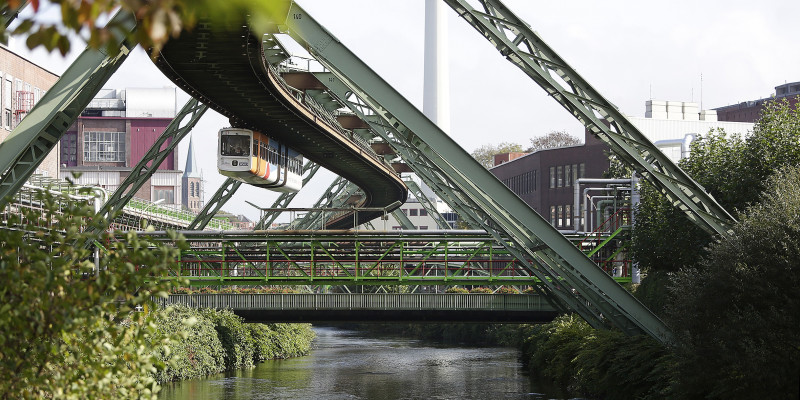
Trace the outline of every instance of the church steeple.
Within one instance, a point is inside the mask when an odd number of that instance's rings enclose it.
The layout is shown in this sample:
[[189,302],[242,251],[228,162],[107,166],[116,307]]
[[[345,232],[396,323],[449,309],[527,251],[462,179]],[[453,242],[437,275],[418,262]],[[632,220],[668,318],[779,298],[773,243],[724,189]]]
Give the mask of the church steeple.
[[188,148],[186,164],[184,173],[183,177],[201,178],[200,170],[197,165],[197,159],[194,153],[193,142],[193,137],[194,136],[190,135],[190,140]]
[[202,176],[197,163],[197,158],[194,152],[193,141],[193,137],[190,135],[190,142],[188,147],[185,170],[182,179],[182,198],[184,207],[194,212],[199,212],[204,205],[203,202]]

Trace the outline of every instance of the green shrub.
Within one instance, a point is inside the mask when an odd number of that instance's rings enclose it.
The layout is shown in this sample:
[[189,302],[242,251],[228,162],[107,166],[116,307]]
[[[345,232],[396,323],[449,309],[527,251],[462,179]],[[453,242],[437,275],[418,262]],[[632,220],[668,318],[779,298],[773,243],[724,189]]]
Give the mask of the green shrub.
[[446,289],[445,293],[448,293],[465,294],[470,292],[465,288],[457,287],[453,286],[455,287],[450,287],[447,289]]
[[254,366],[253,359],[254,349],[249,329],[246,328],[240,317],[236,316],[231,310],[219,310],[203,309],[199,312],[213,323],[218,336],[224,350],[225,369],[229,369],[251,368]]
[[493,293],[491,289],[483,287],[475,287],[470,290],[470,293],[485,294],[491,294]]
[[197,310],[181,305],[155,311],[155,322],[157,329],[154,342],[175,332],[182,332],[182,340],[174,341],[169,347],[169,354],[162,348],[154,347],[154,354],[166,364],[166,368],[160,370],[154,375],[158,382],[163,382],[188,379],[205,376],[223,371],[225,367],[223,347],[212,322]]
[[502,286],[495,292],[498,294],[520,294],[519,290],[512,286]]

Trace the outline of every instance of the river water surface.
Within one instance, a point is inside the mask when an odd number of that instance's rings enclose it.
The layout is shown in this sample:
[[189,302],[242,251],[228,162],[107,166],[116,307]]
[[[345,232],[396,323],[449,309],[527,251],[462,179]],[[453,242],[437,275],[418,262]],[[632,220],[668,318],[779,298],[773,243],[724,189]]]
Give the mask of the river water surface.
[[216,399],[242,400],[247,399],[542,399],[542,395],[536,393],[518,358],[519,352],[513,348],[439,347],[423,341],[399,338],[374,338],[363,332],[342,330],[334,328],[314,328],[317,335],[310,356],[283,360],[266,361],[253,369],[236,371],[205,378],[166,384],[158,398],[162,400]]

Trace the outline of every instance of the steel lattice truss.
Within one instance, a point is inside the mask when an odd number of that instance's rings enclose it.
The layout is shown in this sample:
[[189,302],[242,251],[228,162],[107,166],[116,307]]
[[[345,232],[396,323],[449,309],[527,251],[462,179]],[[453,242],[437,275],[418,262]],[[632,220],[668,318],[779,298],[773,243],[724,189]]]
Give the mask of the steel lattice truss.
[[615,154],[656,186],[669,201],[684,212],[690,220],[711,234],[729,235],[731,225],[735,220],[705,189],[678,167],[649,140],[610,102],[603,97],[538,36],[524,21],[519,18],[499,0],[475,0],[484,11],[475,10],[466,0],[443,0],[492,44],[505,58],[524,72],[599,138],[609,145]]
[[670,334],[662,322],[621,287],[551,226],[473,159],[462,149],[345,47],[297,4],[292,3],[286,22],[287,33],[331,72],[317,74],[319,81],[328,86],[328,91],[368,123],[436,193],[473,226],[484,228],[516,258],[522,262],[527,270],[543,284],[536,286],[557,308],[575,310],[595,327],[615,326],[629,334],[645,332],[662,340],[668,340]]

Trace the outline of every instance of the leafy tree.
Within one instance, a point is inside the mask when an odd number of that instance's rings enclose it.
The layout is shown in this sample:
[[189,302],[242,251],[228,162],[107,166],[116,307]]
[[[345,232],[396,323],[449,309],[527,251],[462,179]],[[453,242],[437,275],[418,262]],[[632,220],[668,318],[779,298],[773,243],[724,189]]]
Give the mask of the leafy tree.
[[577,145],[581,143],[579,139],[562,130],[563,131],[553,131],[545,135],[536,138],[530,139],[531,145],[524,151],[528,152],[533,152],[548,149]]
[[[724,131],[712,131],[692,143],[690,157],[681,161],[680,166],[709,192],[725,208],[736,217],[744,209],[757,201],[766,181],[772,173],[786,165],[800,165],[800,112],[789,105],[787,100],[768,102],[752,133],[746,139],[735,135],[726,135]],[[632,237],[632,256],[645,271],[661,270],[674,271],[683,266],[691,265],[704,255],[704,250],[714,239],[687,219],[685,215],[667,202],[653,186],[643,185],[642,201],[636,212],[636,225]]]
[[797,289],[800,285],[800,167],[792,166],[780,171],[766,182],[767,187],[759,202],[743,212],[731,238],[711,244],[708,254],[696,268],[685,268],[678,272],[671,288],[674,294],[669,310],[669,319],[677,336],[681,392],[695,398],[745,399],[760,398],[797,398],[800,385],[800,298]]
[[[153,357],[148,339],[156,331],[149,313],[133,311],[140,307],[149,308],[152,295],[167,296],[158,278],[177,257],[177,249],[147,242],[130,232],[120,241],[107,232],[92,233],[84,228],[95,215],[87,204],[73,201],[67,203],[46,193],[37,195],[35,201],[44,211],[23,208],[19,214],[8,211],[14,206],[7,206],[4,223],[0,229],[0,280],[4,283],[0,287],[0,374],[0,398],[153,398],[158,388],[151,374],[164,365]],[[105,248],[99,264],[99,273],[95,274],[92,252],[82,243],[103,243]],[[163,348],[169,344],[169,336],[154,345]]]
[[472,152],[471,156],[486,168],[491,168],[494,164],[494,155],[512,152],[523,152],[522,146],[516,143],[503,142],[498,144],[487,144],[480,147]]
[[[47,22],[38,17],[40,10],[40,0],[31,0],[30,4],[34,12],[32,17],[22,17],[11,33],[15,35],[27,35],[26,43],[30,49],[43,45],[48,51],[58,50],[64,56],[70,49],[70,35],[79,35],[91,48],[104,49],[114,55],[120,50],[112,38],[120,34],[125,35],[131,40],[158,52],[170,37],[177,37],[182,30],[192,30],[200,19],[209,19],[218,24],[235,27],[241,24],[242,16],[247,16],[252,28],[260,32],[266,32],[275,25],[272,21],[285,18],[288,13],[287,2],[279,2],[268,0],[229,0],[225,1],[205,0],[104,0],[85,1],[65,0],[50,0],[60,8],[62,19],[57,22]],[[98,21],[108,20],[118,7],[131,12],[137,19],[137,29],[130,34],[122,26],[111,24],[99,25]],[[10,10],[17,10],[24,4],[24,0],[8,0],[7,5]],[[0,24],[0,35],[6,36],[10,33]]]

